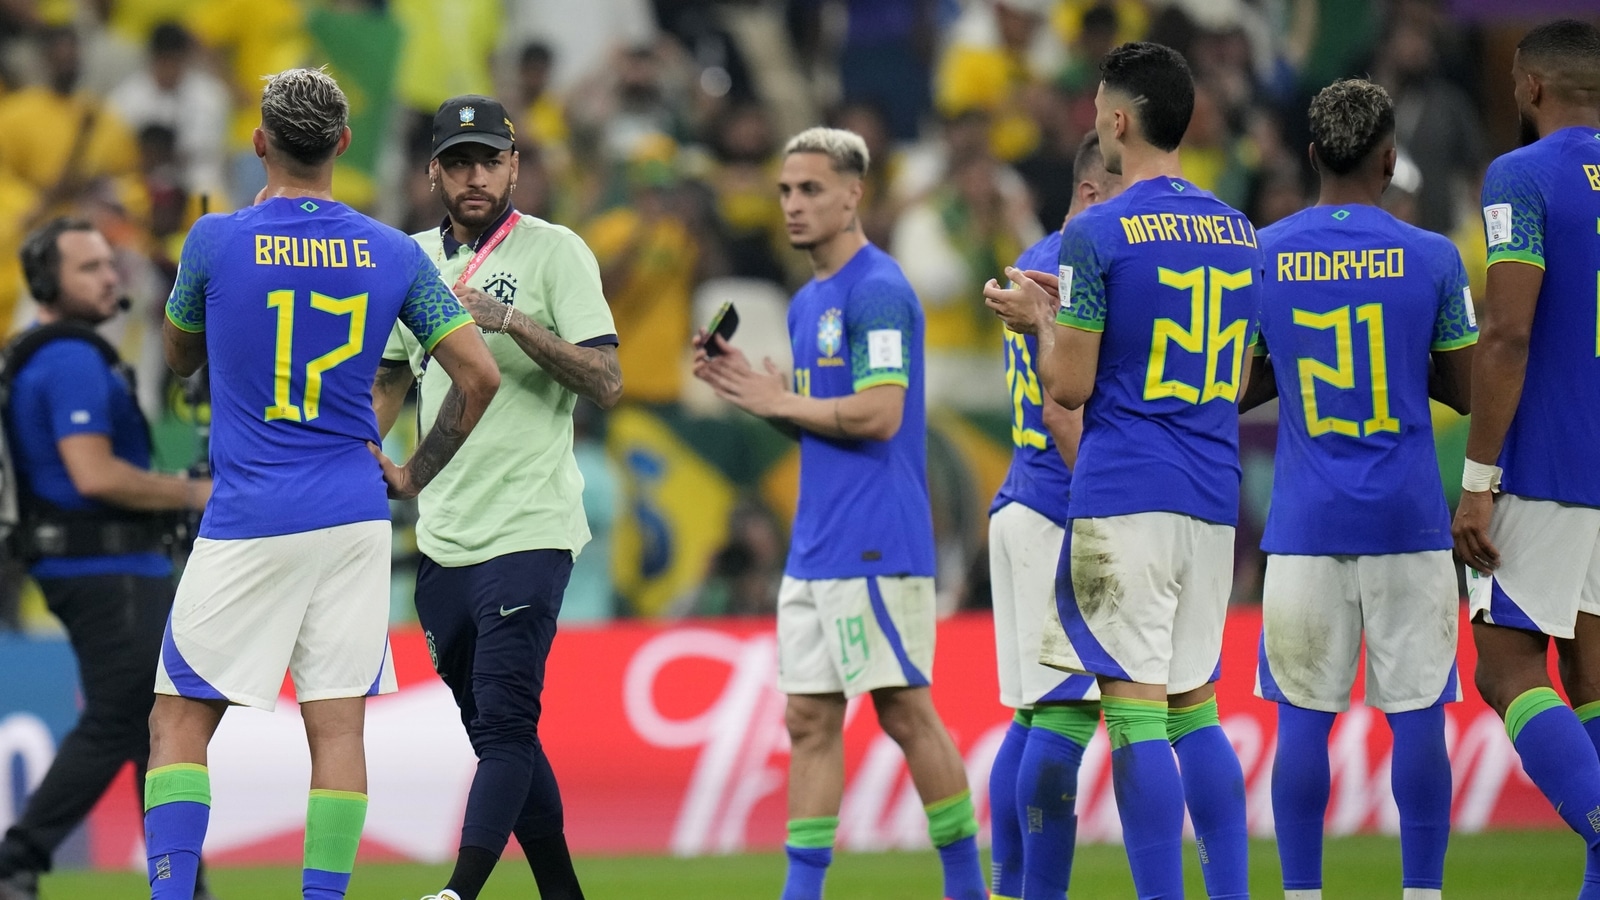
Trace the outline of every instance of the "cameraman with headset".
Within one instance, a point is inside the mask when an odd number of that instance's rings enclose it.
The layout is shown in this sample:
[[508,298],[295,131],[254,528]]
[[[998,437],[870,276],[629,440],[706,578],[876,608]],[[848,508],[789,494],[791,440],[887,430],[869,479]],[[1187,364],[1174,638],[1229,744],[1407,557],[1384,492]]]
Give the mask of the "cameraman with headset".
[[83,220],[55,219],[28,236],[20,253],[24,275],[39,308],[38,322],[6,348],[4,380],[10,391],[3,419],[14,461],[21,511],[20,548],[49,608],[65,627],[78,661],[84,711],[21,816],[0,841],[0,900],[34,900],[39,873],[50,869],[54,850],[87,815],[124,764],[133,761],[141,787],[149,751],[148,725],[157,663],[174,592],[170,548],[177,511],[202,510],[211,493],[210,481],[150,472],[151,440],[128,370],[94,327],[126,308],[109,243],[93,226]]

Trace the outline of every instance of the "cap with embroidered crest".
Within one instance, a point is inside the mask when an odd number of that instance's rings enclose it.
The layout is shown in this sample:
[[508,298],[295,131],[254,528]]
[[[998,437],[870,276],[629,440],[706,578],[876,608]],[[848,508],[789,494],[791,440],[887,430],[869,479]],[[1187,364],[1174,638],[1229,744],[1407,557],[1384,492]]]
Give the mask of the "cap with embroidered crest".
[[497,150],[511,149],[515,142],[514,127],[503,106],[492,98],[480,95],[463,95],[444,101],[433,118],[431,158],[436,158],[446,149],[464,143],[480,143]]

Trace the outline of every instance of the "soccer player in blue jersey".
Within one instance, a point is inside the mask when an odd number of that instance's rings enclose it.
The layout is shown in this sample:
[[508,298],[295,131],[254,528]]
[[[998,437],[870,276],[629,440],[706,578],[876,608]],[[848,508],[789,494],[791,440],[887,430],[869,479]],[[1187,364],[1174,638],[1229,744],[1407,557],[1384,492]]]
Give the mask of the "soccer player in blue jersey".
[[1049,291],[1055,278],[1008,269],[1015,288],[985,287],[986,299],[1012,330],[1038,337],[1036,366],[1043,389],[1066,408],[1084,407],[1084,426],[1069,502],[1070,523],[1058,573],[1058,612],[1083,668],[1097,676],[1113,757],[1113,779],[1135,884],[1142,899],[1183,896],[1181,841],[1186,801],[1195,829],[1210,898],[1247,897],[1247,850],[1243,778],[1238,759],[1220,726],[1214,692],[1232,577],[1232,549],[1239,497],[1237,402],[1249,376],[1242,366],[1253,335],[1262,266],[1253,226],[1239,213],[1183,178],[1177,150],[1193,110],[1193,81],[1184,59],[1170,47],[1134,42],[1111,51],[1102,62],[1095,123],[1108,171],[1122,176],[1123,193],[1084,212],[1065,226],[1059,263],[1059,311]]
[[883,730],[899,744],[928,815],[929,833],[944,866],[944,896],[950,900],[983,900],[986,896],[975,840],[978,829],[962,760],[933,705],[930,693],[935,628],[934,545],[927,481],[922,315],[917,298],[894,260],[866,240],[856,215],[869,158],[864,140],[850,131],[815,127],[793,137],[785,147],[778,185],[790,242],[810,255],[815,277],[794,296],[788,317],[795,369],[792,383],[770,360],[757,372],[740,351],[716,337],[718,355],[708,355],[703,333],[696,338],[695,373],[725,399],[799,439],[801,491],[778,608],[779,688],[788,695],[786,721],[791,741],[787,878],[782,900],[820,900],[837,830],[845,775],[842,738],[847,698],[870,694]]
[[1384,88],[1364,80],[1343,80],[1323,89],[1310,105],[1311,161],[1322,179],[1318,204],[1259,232],[1266,266],[1258,350],[1244,409],[1278,395],[1281,399],[1273,496],[1262,546],[1268,554],[1264,592],[1264,622],[1256,693],[1279,704],[1271,799],[1287,900],[1321,900],[1323,826],[1330,794],[1329,737],[1337,714],[1347,709],[1365,635],[1367,704],[1384,712],[1395,736],[1391,780],[1400,819],[1403,900],[1438,900],[1442,886],[1452,790],[1443,704],[1461,699],[1455,666],[1458,598],[1444,492],[1438,476],[1429,397],[1466,414],[1476,325],[1464,264],[1448,238],[1402,223],[1378,206],[1396,167],[1394,104]]
[[[168,364],[183,376],[209,361],[214,419],[210,450],[215,486],[168,622],[156,679],[145,817],[149,878],[154,900],[189,899],[211,808],[206,748],[229,704],[273,709],[286,669],[293,676],[312,759],[303,876],[304,900],[334,900],[345,896],[367,808],[363,729],[365,697],[396,690],[387,636],[391,536],[387,496],[414,497],[448,461],[470,432],[499,385],[498,369],[471,320],[414,240],[332,200],[333,159],[349,145],[348,103],[334,80],[321,71],[296,68],[267,79],[254,148],[265,163],[268,183],[254,206],[232,214],[201,217],[186,238],[164,328]],[[371,389],[385,342],[396,318],[405,323],[449,373],[462,399],[443,411],[406,466],[396,466],[380,454]]]
[[[1062,629],[1055,605],[1055,575],[1067,520],[1071,473],[1082,428],[1082,410],[1067,410],[1041,390],[1033,364],[1038,348],[1036,336],[1005,332],[1005,373],[1013,411],[1012,433],[1014,452],[1008,474],[991,507],[989,554],[1001,703],[1016,712],[992,765],[989,786],[992,838],[991,889],[995,900],[1063,896],[1067,890],[1075,847],[1077,775],[1086,747],[1100,722],[1099,691],[1091,675],[1061,672],[1082,668]],[[1066,220],[1117,193],[1120,180],[1106,171],[1097,135],[1091,131],[1080,144],[1073,166],[1074,191]],[[1014,268],[1024,271],[1053,269],[1059,256],[1061,234],[1056,230],[1020,255]]]
[[[1489,261],[1483,326],[1472,385],[1472,410],[1462,494],[1453,529],[1457,554],[1471,569],[1468,580],[1478,660],[1475,682],[1484,699],[1501,715],[1527,774],[1589,847],[1581,899],[1600,898],[1600,761],[1591,742],[1600,737],[1600,676],[1593,657],[1600,637],[1600,333],[1596,284],[1600,267],[1600,28],[1567,19],[1535,28],[1519,43],[1512,70],[1516,102],[1531,143],[1494,161],[1486,173],[1482,195]],[[1554,691],[1547,676],[1547,645],[1554,637],[1573,711]]]

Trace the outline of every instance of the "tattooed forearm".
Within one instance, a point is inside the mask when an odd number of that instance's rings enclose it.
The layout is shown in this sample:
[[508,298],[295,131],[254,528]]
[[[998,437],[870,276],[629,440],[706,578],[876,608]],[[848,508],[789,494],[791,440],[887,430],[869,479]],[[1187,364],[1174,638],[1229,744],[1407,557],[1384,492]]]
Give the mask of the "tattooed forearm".
[[377,417],[380,436],[386,436],[398,417],[414,378],[408,364],[390,365],[385,363],[380,365],[375,376],[372,393],[374,410]]
[[587,398],[602,408],[610,408],[619,401],[622,391],[622,376],[615,346],[581,347],[570,343],[518,312],[508,332],[526,354],[560,384],[575,393]]
[[467,422],[465,397],[460,387],[452,385],[446,394],[434,423],[406,465],[411,486],[419,492],[439,473],[455,454],[470,432],[472,423]]

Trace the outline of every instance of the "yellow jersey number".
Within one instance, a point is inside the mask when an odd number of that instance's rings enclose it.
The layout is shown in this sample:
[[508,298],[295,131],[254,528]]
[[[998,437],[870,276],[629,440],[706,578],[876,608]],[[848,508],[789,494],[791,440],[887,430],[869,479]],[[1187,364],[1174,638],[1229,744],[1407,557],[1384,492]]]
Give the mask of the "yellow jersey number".
[[799,368],[797,367],[794,374],[794,392],[800,396],[807,397],[811,397],[811,372],[809,368]]
[[1354,321],[1365,325],[1368,339],[1372,416],[1361,423],[1319,414],[1316,396],[1316,384],[1321,381],[1341,391],[1355,388],[1355,372],[1353,346],[1354,331],[1350,306],[1346,306],[1321,314],[1294,309],[1292,319],[1295,325],[1312,329],[1333,331],[1336,357],[1334,367],[1312,358],[1300,358],[1297,363],[1306,424],[1309,435],[1314,437],[1330,433],[1351,437],[1400,431],[1400,422],[1390,414],[1382,304],[1370,303],[1355,308]]
[[269,422],[279,420],[309,422],[319,417],[323,375],[327,371],[360,354],[363,348],[369,294],[364,293],[345,298],[333,298],[311,291],[309,304],[312,309],[349,318],[348,337],[344,344],[308,362],[305,369],[302,403],[297,406],[291,402],[291,384],[296,291],[287,289],[271,291],[267,296],[267,305],[277,311],[274,362],[274,403],[264,411],[264,419]]
[[1025,427],[1025,403],[1030,403],[1036,407],[1042,406],[1042,392],[1024,336],[1007,330],[1004,335],[1005,341],[1005,376],[1013,406],[1012,440],[1015,447],[1024,448],[1044,449],[1047,445],[1047,435],[1037,430]]
[[[1157,271],[1160,285],[1189,292],[1189,314],[1187,327],[1170,318],[1157,319],[1154,325],[1144,393],[1144,400],[1175,398],[1191,404],[1201,404],[1219,398],[1236,403],[1248,333],[1248,319],[1236,319],[1222,326],[1223,292],[1251,286],[1255,274],[1251,270],[1229,273],[1210,266],[1179,272],[1162,267]],[[1170,344],[1176,344],[1183,352],[1206,355],[1204,384],[1198,386],[1165,377],[1165,367]],[[1219,379],[1219,355],[1228,355],[1227,380]]]

